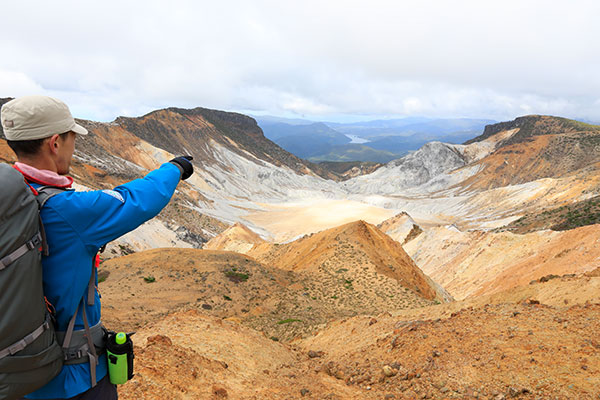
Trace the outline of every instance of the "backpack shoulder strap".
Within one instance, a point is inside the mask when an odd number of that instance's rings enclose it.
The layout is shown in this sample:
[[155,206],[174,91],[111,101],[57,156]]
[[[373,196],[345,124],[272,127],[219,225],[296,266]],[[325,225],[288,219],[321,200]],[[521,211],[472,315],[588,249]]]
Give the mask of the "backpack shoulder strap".
[[52,186],[42,186],[37,189],[38,195],[35,197],[38,203],[40,211],[44,205],[50,198],[60,193],[67,191],[72,191],[72,189],[61,188]]
[[[38,204],[38,208],[40,212],[47,201],[52,197],[56,195],[65,191],[69,191],[73,189],[62,188],[50,186],[43,186],[36,189],[37,194],[35,197]],[[49,256],[49,250],[47,242],[46,235],[41,215],[38,216],[39,220],[40,232],[41,236],[42,252],[45,256]]]

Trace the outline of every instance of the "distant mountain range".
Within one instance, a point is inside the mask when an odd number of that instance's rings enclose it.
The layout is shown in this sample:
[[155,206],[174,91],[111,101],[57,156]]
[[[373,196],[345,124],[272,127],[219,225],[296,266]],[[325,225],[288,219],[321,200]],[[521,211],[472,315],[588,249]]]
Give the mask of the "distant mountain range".
[[400,119],[378,120],[350,123],[315,122],[301,119],[290,119],[268,116],[255,117],[265,136],[296,156],[315,162],[322,161],[365,161],[385,163],[403,156],[422,147],[426,142],[439,141],[455,144],[464,142],[480,134],[486,126],[496,122],[492,120],[476,119],[435,119],[420,117],[409,117]]
[[347,123],[328,123],[329,126],[343,133],[357,135],[362,137],[385,136],[408,136],[416,134],[434,135],[439,137],[450,136],[472,132],[479,132],[486,125],[495,123],[497,121],[485,119],[452,118],[446,119],[438,119],[419,117],[407,117],[407,118],[384,120],[377,120],[346,124]]
[[301,158],[306,159],[329,152],[335,147],[350,143],[351,139],[344,134],[332,129],[323,123],[314,123],[307,125],[293,125],[280,122],[274,123],[263,123],[261,127],[266,137],[276,143],[284,149]]

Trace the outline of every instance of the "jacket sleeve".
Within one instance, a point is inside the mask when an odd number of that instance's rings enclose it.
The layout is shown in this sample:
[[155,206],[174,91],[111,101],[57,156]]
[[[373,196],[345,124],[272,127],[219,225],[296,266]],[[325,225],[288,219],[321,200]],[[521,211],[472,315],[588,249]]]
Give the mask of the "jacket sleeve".
[[[111,190],[80,192],[69,192],[57,197],[54,206],[77,233],[85,245],[93,252],[103,245],[133,230],[159,213],[169,202],[180,179],[181,170],[172,163],[165,163],[158,169],[151,172],[144,177],[119,186]],[[59,202],[59,197],[64,197],[64,202]],[[60,207],[61,203],[66,207]]]

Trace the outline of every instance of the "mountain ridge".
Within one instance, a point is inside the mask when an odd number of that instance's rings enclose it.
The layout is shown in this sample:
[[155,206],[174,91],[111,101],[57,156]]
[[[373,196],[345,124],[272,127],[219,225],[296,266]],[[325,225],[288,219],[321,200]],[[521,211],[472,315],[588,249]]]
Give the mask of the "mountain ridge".
[[525,115],[527,116],[517,117],[515,120],[486,125],[482,134],[464,143],[471,144],[488,138],[500,132],[518,128],[520,132],[503,143],[507,145],[525,141],[528,137],[541,135],[580,132],[600,130],[600,126],[590,124],[566,118],[546,115]]
[[[330,179],[338,179],[334,175],[285,151],[266,138],[254,119],[242,114],[220,111],[199,107],[192,109],[170,108],[154,111],[138,118],[118,117],[115,123],[124,125],[127,129],[156,146],[166,146],[171,153],[194,152],[207,145],[207,140],[214,140],[230,148],[242,156],[247,157],[244,151],[251,154],[259,160],[265,160],[279,166],[286,166],[300,174],[312,173]],[[185,141],[192,144],[196,143],[193,149],[186,148],[177,136],[182,133],[182,128],[186,127],[185,134]],[[177,132],[164,123],[177,116],[181,116],[186,120],[176,119],[178,130]],[[211,158],[207,152],[202,151],[203,156]],[[174,146],[178,141],[180,146]],[[173,138],[177,140],[174,144]]]
[[[295,271],[327,271],[338,266],[346,264],[344,273],[353,274],[357,280],[367,270],[386,276],[391,279],[398,281],[401,285],[430,300],[447,301],[450,297],[427,277],[421,271],[403,249],[401,245],[382,232],[373,225],[360,220],[303,237],[291,243],[266,247],[257,246],[250,250],[248,254],[264,263]],[[348,285],[356,286],[358,281]],[[364,270],[360,273],[359,266]]]

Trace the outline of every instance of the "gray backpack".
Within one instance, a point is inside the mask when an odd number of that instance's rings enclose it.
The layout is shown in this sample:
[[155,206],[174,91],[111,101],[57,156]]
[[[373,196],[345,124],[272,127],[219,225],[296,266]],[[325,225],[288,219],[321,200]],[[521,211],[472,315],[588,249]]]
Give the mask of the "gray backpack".
[[17,399],[43,386],[59,373],[63,365],[63,351],[56,338],[54,325],[47,307],[43,292],[42,277],[41,250],[48,251],[39,214],[43,202],[61,189],[50,190],[38,199],[24,181],[23,175],[7,164],[0,164],[0,256],[0,400],[10,400]]

